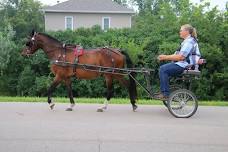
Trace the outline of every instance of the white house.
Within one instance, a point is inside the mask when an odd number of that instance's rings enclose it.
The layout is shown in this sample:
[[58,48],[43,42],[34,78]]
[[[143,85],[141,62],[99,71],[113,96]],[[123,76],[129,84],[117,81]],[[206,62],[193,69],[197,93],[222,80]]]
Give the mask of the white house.
[[95,25],[100,25],[104,31],[110,28],[123,28],[127,27],[127,28],[131,27],[131,18],[134,13],[135,13],[133,9],[130,9],[118,4],[118,3],[114,2],[111,0],[71,0],[61,3],[57,4],[53,6],[50,6],[44,9],[45,15],[45,29],[46,31],[50,30],[54,31],[59,30],[71,29],[72,30],[82,27],[89,28]]

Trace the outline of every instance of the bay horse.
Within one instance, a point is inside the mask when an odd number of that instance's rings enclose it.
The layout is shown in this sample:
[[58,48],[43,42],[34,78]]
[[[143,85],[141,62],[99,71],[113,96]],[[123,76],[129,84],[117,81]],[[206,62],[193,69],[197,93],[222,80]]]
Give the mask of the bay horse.
[[[101,112],[107,109],[108,103],[113,95],[112,84],[114,79],[118,80],[122,85],[126,86],[129,92],[130,100],[134,112],[137,108],[136,101],[137,95],[136,84],[133,78],[135,74],[129,75],[129,80],[125,79],[123,75],[104,73],[103,74],[96,71],[88,71],[81,68],[77,68],[70,66],[64,66],[60,64],[55,64],[51,61],[60,61],[63,63],[67,62],[68,63],[74,63],[76,59],[75,54],[75,45],[66,45],[62,43],[56,39],[44,33],[38,33],[33,30],[30,35],[29,39],[26,43],[26,47],[22,50],[21,54],[24,56],[29,56],[35,53],[38,49],[42,49],[47,56],[51,63],[51,71],[55,76],[54,80],[50,86],[47,91],[48,103],[51,109],[53,109],[55,105],[51,97],[54,90],[61,82],[64,82],[66,86],[68,91],[68,95],[70,99],[70,106],[65,110],[72,111],[75,104],[72,91],[71,77],[75,77],[78,79],[94,79],[100,76],[104,77],[106,81],[107,91],[106,99],[103,106],[97,110]],[[129,56],[126,52],[121,52],[117,49],[105,48],[99,48],[87,50],[82,51],[85,52],[81,56],[77,58],[77,62],[81,64],[86,64],[98,66],[111,67],[120,68],[124,68],[126,63],[128,68],[134,67],[133,66],[132,62]]]

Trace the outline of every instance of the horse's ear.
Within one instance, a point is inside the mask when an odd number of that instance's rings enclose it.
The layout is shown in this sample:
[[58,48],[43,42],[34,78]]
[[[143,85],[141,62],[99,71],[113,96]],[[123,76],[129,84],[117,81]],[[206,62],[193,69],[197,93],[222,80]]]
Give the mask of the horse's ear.
[[30,36],[33,37],[35,33],[35,30],[33,29]]

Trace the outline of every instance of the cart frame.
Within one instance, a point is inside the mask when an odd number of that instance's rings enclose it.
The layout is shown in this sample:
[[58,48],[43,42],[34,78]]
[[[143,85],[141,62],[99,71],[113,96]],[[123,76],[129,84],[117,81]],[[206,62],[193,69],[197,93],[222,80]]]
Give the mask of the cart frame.
[[[195,95],[191,90],[191,84],[194,79],[199,78],[201,72],[200,71],[190,70],[186,70],[179,76],[181,77],[174,78],[173,82],[175,82],[170,86],[171,90],[171,93],[167,101],[163,101],[164,105],[168,108],[169,112],[175,117],[180,118],[186,118],[190,117],[196,113],[198,107],[198,103],[197,99]],[[154,69],[144,68],[120,68],[110,67],[100,66],[89,64],[74,63],[59,61],[57,60],[50,63],[58,65],[60,66],[77,68],[82,69],[87,71],[116,75],[127,75],[132,77],[137,84],[138,85],[146,92],[151,99],[154,99],[155,94],[152,90],[152,87],[150,83],[151,73],[155,72],[155,70]],[[146,81],[146,87],[135,78],[133,77],[131,73],[139,73],[143,74]],[[180,81],[184,83],[187,83],[187,85],[180,85],[182,86],[176,85],[176,81]]]

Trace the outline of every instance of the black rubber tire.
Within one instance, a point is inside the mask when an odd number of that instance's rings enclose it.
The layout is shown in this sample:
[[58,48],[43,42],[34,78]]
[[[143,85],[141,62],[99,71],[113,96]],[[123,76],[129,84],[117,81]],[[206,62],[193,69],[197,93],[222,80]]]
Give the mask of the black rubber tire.
[[[188,118],[194,115],[198,108],[198,102],[196,97],[194,93],[189,90],[185,89],[179,89],[171,93],[167,102],[168,109],[169,111],[174,117],[179,118]],[[191,109],[188,113],[184,113],[188,111],[189,110],[187,109]],[[173,104],[175,104],[178,106],[173,106]],[[180,113],[183,112],[183,114]]]

